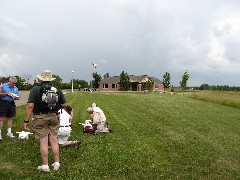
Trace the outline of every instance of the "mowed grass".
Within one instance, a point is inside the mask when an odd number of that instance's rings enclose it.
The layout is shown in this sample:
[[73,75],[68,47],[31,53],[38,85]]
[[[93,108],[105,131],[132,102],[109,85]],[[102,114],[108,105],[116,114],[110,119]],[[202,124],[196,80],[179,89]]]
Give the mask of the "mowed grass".
[[[60,170],[56,172],[52,171],[50,173],[40,172],[36,169],[41,162],[38,142],[30,134],[30,139],[24,141],[20,141],[16,139],[5,139],[0,144],[0,179],[118,179],[219,179],[240,179],[240,122],[239,109],[216,103],[208,102],[191,98],[192,94],[181,95],[181,93],[176,93],[172,95],[167,93],[126,93],[75,92],[66,94],[67,101],[74,109],[74,115],[73,130],[69,140],[82,140],[82,144],[80,149],[76,151],[70,148],[60,149],[61,159],[61,166]],[[113,126],[114,132],[95,136],[83,133],[82,128],[78,123],[90,118],[85,110],[94,102],[102,108],[107,118],[107,122]],[[14,132],[23,130],[23,125],[25,106],[19,106],[17,112],[17,116],[14,120],[13,127]],[[50,152],[49,165],[54,161]],[[5,133],[6,125],[6,121],[4,124],[3,133]]]

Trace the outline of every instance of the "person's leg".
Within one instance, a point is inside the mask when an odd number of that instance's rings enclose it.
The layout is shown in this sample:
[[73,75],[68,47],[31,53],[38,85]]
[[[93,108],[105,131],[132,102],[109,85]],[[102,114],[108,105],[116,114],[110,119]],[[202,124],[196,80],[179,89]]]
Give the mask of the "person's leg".
[[101,132],[109,132],[107,126],[106,128],[106,123],[107,122],[103,121],[99,123],[98,122],[97,129],[98,130]]
[[2,131],[1,133],[2,130],[4,117],[0,117],[0,140],[2,140]]
[[57,171],[60,167],[59,158],[60,160],[59,155],[59,147],[58,142],[57,135],[55,135],[49,134],[49,138],[52,151],[54,159],[54,163],[52,164],[53,168],[53,170]]
[[7,111],[8,107],[5,102],[6,101],[2,101],[0,98],[0,136],[1,138],[0,139],[2,140],[2,131],[4,119],[7,115]]
[[10,133],[11,133],[12,123],[12,117],[7,117],[7,132]]
[[59,162],[59,158],[60,160],[59,155],[59,147],[57,137],[56,135],[49,134],[49,138],[52,151],[54,159],[55,162]]
[[48,135],[46,136],[45,137],[40,139],[40,150],[42,161],[42,165],[37,168],[39,170],[46,171],[44,172],[49,172],[50,170],[48,164]]
[[48,136],[46,136],[40,139],[40,151],[42,159],[42,164],[44,165],[48,165]]
[[68,147],[68,146],[72,147],[77,150],[78,149],[79,149],[81,142],[79,141],[66,141],[65,143],[60,145],[62,147]]
[[3,125],[3,123],[4,117],[0,117],[0,131],[2,129]]
[[14,102],[13,102],[9,104],[7,114],[7,136],[11,138],[13,138],[16,136],[13,136],[12,129],[11,130],[12,126],[12,118],[16,116],[16,107]]
[[67,141],[63,144],[61,144],[61,147],[64,147],[72,145],[74,142],[75,141]]

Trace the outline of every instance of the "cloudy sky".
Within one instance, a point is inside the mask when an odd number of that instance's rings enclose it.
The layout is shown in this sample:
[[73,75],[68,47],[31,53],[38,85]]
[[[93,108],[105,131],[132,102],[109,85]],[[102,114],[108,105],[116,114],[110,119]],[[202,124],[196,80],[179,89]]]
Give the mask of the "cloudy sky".
[[[171,76],[171,84],[178,87],[183,73],[188,70],[190,77],[188,86],[196,86],[206,83],[210,85],[221,85],[240,86],[240,0],[234,0],[107,0],[0,0],[0,76],[17,75],[21,76],[32,75],[31,81],[46,68],[62,78],[64,82],[70,82],[71,78],[89,81],[92,73],[96,72],[102,76],[108,72],[111,76],[119,75],[123,70],[130,75],[141,75],[145,74],[156,77],[161,80],[164,73],[169,72]],[[92,61],[99,66],[95,69],[91,68]]]

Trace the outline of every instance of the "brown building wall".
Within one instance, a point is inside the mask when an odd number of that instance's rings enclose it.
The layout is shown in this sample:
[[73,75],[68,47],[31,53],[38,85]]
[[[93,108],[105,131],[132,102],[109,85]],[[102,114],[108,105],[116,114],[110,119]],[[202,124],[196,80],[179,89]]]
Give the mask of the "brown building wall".
[[159,84],[158,87],[159,92],[160,91],[164,91],[164,88],[163,84]]
[[100,84],[99,87],[99,91],[103,91],[103,84]]
[[[120,86],[119,85],[118,83],[117,86],[116,88],[112,88],[112,84],[108,84],[108,88],[103,88],[103,84],[100,84],[99,87],[99,91],[118,91]],[[163,84],[159,84],[156,88],[155,86],[149,91],[157,91],[155,90],[160,91],[164,91],[164,87]],[[136,91],[141,91],[140,88]]]

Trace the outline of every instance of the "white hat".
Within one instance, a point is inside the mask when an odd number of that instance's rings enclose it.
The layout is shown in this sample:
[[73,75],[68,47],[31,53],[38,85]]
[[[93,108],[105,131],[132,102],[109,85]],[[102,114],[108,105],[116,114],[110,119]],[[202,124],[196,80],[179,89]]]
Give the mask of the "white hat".
[[93,112],[93,108],[91,107],[90,106],[87,110],[87,112]]
[[51,81],[57,79],[52,77],[52,72],[49,70],[44,70],[44,71],[41,75],[37,75],[37,78],[42,81]]

